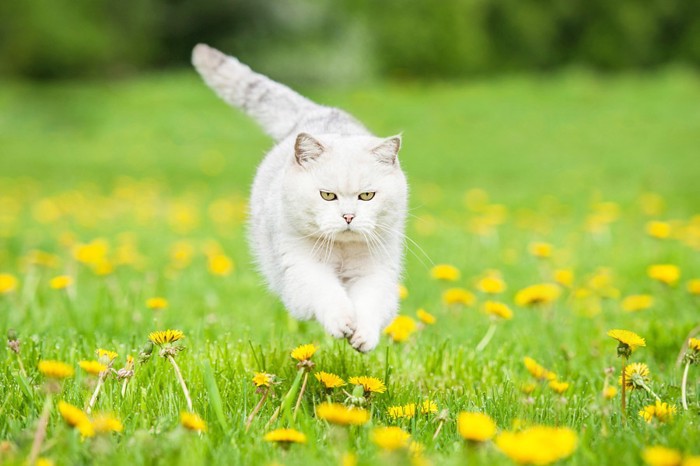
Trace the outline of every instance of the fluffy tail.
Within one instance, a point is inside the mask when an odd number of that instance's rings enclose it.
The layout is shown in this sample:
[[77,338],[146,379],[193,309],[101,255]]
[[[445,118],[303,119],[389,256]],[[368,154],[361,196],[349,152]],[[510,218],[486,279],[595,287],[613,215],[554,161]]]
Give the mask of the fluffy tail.
[[193,50],[192,63],[207,84],[226,102],[241,109],[257,121],[268,134],[278,141],[289,135],[305,117],[324,108],[298,94],[287,87],[253,71],[236,59],[204,44],[198,44]]

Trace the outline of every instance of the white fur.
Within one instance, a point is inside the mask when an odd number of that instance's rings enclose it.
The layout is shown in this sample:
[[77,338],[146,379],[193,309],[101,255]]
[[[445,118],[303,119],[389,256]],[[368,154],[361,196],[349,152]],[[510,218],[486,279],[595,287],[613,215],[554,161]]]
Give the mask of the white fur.
[[[300,319],[316,318],[332,336],[340,338],[347,337],[354,348],[364,352],[372,350],[378,343],[381,331],[392,319],[398,308],[398,288],[403,252],[404,225],[407,208],[407,184],[396,156],[400,145],[399,137],[383,139],[371,135],[362,125],[340,110],[319,106],[279,84],[251,71],[248,67],[212,48],[199,44],[193,52],[193,63],[208,84],[230,104],[240,107],[258,121],[277,142],[259,166],[253,185],[250,202],[250,241],[259,266],[271,289],[278,294],[291,314]],[[334,193],[338,198],[329,202],[321,197],[320,191]],[[376,192],[370,201],[359,200],[358,195],[366,192]],[[355,215],[349,224],[343,216],[348,214]]]

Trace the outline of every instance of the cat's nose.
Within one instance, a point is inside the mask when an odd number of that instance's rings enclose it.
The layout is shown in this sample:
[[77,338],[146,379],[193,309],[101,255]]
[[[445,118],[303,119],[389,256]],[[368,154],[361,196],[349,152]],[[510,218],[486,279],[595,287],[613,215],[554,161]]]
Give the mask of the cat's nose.
[[343,217],[348,225],[349,224],[350,224],[354,218],[354,214],[344,214]]

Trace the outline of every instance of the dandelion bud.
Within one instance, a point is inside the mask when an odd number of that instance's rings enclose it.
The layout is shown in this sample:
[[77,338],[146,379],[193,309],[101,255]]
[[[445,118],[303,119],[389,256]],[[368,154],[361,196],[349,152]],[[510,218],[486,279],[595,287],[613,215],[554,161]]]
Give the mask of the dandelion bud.
[[143,363],[149,360],[152,354],[154,348],[154,344],[149,340],[144,345],[140,353],[139,354],[139,362]]
[[8,328],[7,336],[8,342],[17,341],[18,339],[17,331],[11,328],[9,330]]

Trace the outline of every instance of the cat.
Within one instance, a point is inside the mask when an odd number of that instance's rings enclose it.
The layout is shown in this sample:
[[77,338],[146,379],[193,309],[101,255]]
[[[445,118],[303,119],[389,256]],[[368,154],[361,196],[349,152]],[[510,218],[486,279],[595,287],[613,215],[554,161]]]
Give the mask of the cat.
[[407,213],[408,184],[397,158],[402,137],[377,138],[345,111],[316,104],[283,85],[255,72],[234,58],[204,44],[199,44],[193,49],[192,63],[207,84],[227,103],[241,109],[255,120],[276,142],[257,169],[250,197],[249,240],[258,266],[272,291],[278,295],[289,312],[298,319],[315,319],[335,338],[347,338],[352,347],[361,352],[369,352],[377,346],[383,328],[391,322],[398,309],[398,285],[402,271],[405,221]]

